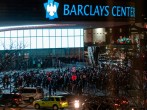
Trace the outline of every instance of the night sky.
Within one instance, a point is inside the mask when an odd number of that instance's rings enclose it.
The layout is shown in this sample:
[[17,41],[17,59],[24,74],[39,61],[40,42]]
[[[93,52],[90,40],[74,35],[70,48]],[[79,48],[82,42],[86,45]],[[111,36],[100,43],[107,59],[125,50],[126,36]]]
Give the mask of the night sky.
[[144,5],[145,17],[147,17],[147,8],[146,10],[147,5],[147,1],[145,0],[143,1],[145,1],[144,4]]

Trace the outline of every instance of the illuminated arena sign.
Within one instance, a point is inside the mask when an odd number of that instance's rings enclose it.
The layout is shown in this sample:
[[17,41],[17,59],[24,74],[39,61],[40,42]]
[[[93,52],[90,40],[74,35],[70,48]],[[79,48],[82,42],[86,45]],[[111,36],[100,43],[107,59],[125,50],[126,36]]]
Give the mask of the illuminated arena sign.
[[25,21],[28,22],[35,22],[41,23],[39,22],[57,21],[62,22],[67,21],[71,22],[75,21],[78,22],[89,21],[87,22],[94,21],[115,21],[122,22],[135,21],[136,17],[140,15],[137,10],[140,10],[136,7],[135,3],[137,3],[133,0],[83,0],[24,0],[26,1],[20,0],[8,0],[1,0],[0,3],[0,19],[1,23],[4,23],[4,21],[9,22],[15,23],[14,21],[20,22],[21,23]]
[[97,5],[93,7],[93,5],[84,5],[86,6],[80,5],[72,5],[72,7],[68,6],[70,5],[65,4],[64,6],[63,13],[64,11],[63,15],[66,16],[74,15],[77,16],[117,16],[122,17],[120,16],[124,17],[122,16],[129,17],[135,17],[135,9],[134,7],[130,7],[114,6],[112,8],[110,13],[110,7],[108,6],[101,6]]
[[81,3],[71,4],[63,3],[59,5],[59,3],[52,0],[48,0],[48,2],[43,4],[45,5],[44,6],[46,10],[46,18],[49,18],[49,20],[54,20],[52,19],[58,18],[57,11],[58,7],[60,11],[60,13],[59,20],[61,16],[61,18],[72,17],[90,17],[88,18],[93,17],[122,17],[131,18],[135,18],[135,7],[126,5],[128,6],[113,5],[115,6],[109,5],[93,4],[79,4]]
[[55,0],[48,0],[48,2],[43,4],[45,5],[44,6],[46,10],[46,18],[48,18],[52,20],[53,19],[58,18],[57,9],[58,9],[59,3],[55,2],[53,1]]

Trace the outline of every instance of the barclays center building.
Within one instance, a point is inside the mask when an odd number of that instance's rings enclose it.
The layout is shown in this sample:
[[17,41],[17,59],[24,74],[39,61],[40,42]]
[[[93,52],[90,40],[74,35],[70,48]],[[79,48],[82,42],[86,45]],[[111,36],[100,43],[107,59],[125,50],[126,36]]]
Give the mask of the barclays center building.
[[[16,57],[22,59],[23,56],[24,62],[27,61],[39,60],[46,61],[46,59],[59,58],[75,58],[79,61],[85,61],[85,56],[88,56],[88,47],[99,47],[98,51],[105,54],[110,47],[111,44],[115,49],[118,44],[121,49],[124,45],[122,44],[120,47],[121,41],[120,43],[116,42],[120,39],[125,38],[125,40],[131,42],[130,44],[136,44],[135,38],[139,38],[140,34],[136,33],[131,34],[130,27],[136,22],[136,16],[139,12],[136,6],[135,0],[117,0],[94,0],[90,1],[84,0],[73,0],[75,1],[67,0],[24,0],[26,1],[18,0],[5,0],[0,2],[0,47],[1,63],[4,58],[11,56]],[[129,48],[133,48],[130,45]]]

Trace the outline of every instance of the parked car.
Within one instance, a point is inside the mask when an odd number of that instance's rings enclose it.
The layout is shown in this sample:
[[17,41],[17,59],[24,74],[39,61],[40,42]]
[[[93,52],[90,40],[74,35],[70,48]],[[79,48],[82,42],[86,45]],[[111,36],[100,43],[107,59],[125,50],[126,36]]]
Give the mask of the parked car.
[[6,93],[8,94],[0,94],[0,106],[7,106],[5,105],[14,107],[19,106],[20,103],[21,105],[22,101],[22,96],[19,94],[12,94]]
[[21,87],[12,91],[14,92],[12,93],[18,93],[22,95],[22,99],[25,101],[30,101],[28,102],[33,103],[34,100],[42,99],[44,97],[44,93],[43,88],[39,87]]
[[68,103],[65,97],[61,96],[47,96],[42,99],[38,100],[37,100],[33,102],[33,105],[35,109],[46,108],[53,108],[51,109],[56,110],[61,109],[68,108]]

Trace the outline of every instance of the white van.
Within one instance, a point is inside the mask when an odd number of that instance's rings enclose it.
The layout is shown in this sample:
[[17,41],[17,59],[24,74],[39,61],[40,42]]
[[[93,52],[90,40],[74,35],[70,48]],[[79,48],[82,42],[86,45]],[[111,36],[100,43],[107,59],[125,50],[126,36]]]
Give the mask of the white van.
[[21,87],[16,90],[13,91],[16,93],[20,93],[22,95],[22,99],[25,100],[29,101],[31,104],[34,100],[41,99],[44,97],[44,93],[43,88],[39,87]]

